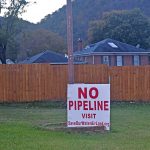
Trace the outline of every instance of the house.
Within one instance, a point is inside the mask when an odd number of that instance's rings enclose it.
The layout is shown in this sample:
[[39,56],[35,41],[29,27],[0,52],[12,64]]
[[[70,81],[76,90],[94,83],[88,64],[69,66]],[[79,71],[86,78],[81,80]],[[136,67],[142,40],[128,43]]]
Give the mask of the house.
[[[14,64],[14,62],[10,59],[6,59],[6,64]],[[2,64],[1,60],[0,59],[0,64]]]
[[6,59],[6,64],[16,64],[10,59]]
[[25,61],[18,62],[21,64],[25,64],[40,63],[45,63],[56,64],[60,64],[67,63],[68,60],[67,57],[64,57],[66,56],[59,53],[54,52],[54,51],[47,50],[43,52],[42,52],[31,57],[24,60]]
[[87,62],[89,64],[106,64],[110,66],[122,66],[137,65],[135,66],[142,65],[150,65],[150,51],[148,50],[142,49],[131,45],[114,40],[110,39],[106,39],[97,43],[86,46],[85,48],[74,52],[74,59]]

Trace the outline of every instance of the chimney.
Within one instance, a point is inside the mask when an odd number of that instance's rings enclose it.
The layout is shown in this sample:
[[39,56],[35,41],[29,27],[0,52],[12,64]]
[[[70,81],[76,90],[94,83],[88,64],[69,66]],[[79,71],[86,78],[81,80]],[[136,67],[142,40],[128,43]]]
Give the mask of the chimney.
[[138,44],[137,43],[136,48],[140,48],[140,44]]
[[83,48],[83,43],[81,38],[79,38],[78,41],[78,51],[81,51]]

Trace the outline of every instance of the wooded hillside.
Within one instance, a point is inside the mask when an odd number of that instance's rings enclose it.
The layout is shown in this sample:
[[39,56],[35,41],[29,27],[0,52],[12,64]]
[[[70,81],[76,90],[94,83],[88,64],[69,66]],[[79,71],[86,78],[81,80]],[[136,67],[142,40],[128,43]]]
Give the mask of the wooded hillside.
[[[145,15],[150,17],[150,9],[149,11],[150,5],[150,0],[76,0],[74,1],[73,2],[73,8],[74,28],[74,40],[76,40],[80,37],[81,38],[85,41],[87,40],[87,33],[89,25],[90,22],[94,20],[100,20],[104,12],[109,12],[113,10],[130,10],[135,8],[139,8]],[[66,6],[62,7],[62,8],[50,15],[50,14],[45,17],[40,23],[39,26],[41,26],[41,27],[52,31],[55,32],[64,37],[66,37]]]

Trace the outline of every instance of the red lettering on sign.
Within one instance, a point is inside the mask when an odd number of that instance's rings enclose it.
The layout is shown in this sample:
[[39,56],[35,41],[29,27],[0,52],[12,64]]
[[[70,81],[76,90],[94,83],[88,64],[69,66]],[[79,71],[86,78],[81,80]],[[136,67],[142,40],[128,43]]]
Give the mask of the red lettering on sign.
[[90,118],[94,118],[95,120],[96,114],[88,113],[86,114],[82,114],[82,118],[85,119],[86,117],[86,119]]
[[93,88],[90,88],[89,92],[87,92],[87,88],[81,89],[83,88],[78,88],[78,98],[81,99],[82,98],[87,99],[87,94],[89,94],[89,97],[93,99],[96,99],[98,97],[99,93],[97,88],[95,87],[91,87]]
[[71,110],[71,107],[74,106],[73,101],[69,101],[69,110]]
[[74,101],[70,100],[69,103],[69,110],[91,110],[89,111],[93,110],[92,111],[96,110],[107,111],[109,110],[109,101],[92,101],[86,100],[80,101],[82,100]]
[[89,101],[89,110],[94,110],[94,108],[92,106],[91,101]]
[[82,88],[78,88],[78,98],[82,99],[81,98],[81,94],[84,98],[87,98],[87,88],[84,88],[84,92]]
[[97,101],[98,106],[98,110],[103,110],[103,101]]
[[83,101],[83,110],[88,110],[88,101]]
[[104,101],[104,110],[109,110],[108,105],[108,101]]
[[82,105],[82,101],[78,101],[78,109],[79,111]]
[[[90,88],[89,92],[89,96],[93,99],[96,99],[98,96],[98,89],[95,87],[91,87],[93,88]],[[94,94],[93,95],[93,93],[94,93]]]

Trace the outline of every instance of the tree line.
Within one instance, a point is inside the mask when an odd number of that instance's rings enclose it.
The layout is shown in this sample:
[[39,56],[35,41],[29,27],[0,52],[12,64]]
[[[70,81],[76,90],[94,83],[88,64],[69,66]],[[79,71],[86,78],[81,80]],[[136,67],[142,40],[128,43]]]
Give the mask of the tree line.
[[[88,38],[88,32],[91,21],[101,20],[103,18],[103,14],[106,12],[110,12],[114,10],[118,11],[125,10],[131,10],[136,9],[138,8],[145,16],[150,17],[150,10],[149,12],[150,5],[150,1],[148,0],[76,0],[72,2],[73,8],[73,18],[74,26],[73,24],[74,32],[74,47],[76,44],[76,42],[78,38],[82,38],[85,44],[87,44],[89,43]],[[54,13],[47,15],[44,19],[43,18],[39,24],[41,27],[52,31],[57,33],[65,38],[66,38],[66,6],[64,6]]]
[[135,10],[127,11],[128,10],[120,11],[115,11],[104,13],[104,14],[101,20],[97,20],[90,23],[90,26],[88,30],[88,39],[90,43],[92,43],[97,42],[106,38],[110,38],[126,43],[143,48],[147,49],[150,48],[150,19],[143,14],[139,9],[133,9]]
[[[146,49],[150,48],[150,10],[149,12],[150,0],[114,0],[116,1],[108,0],[75,0],[73,3],[74,33],[74,49],[76,49],[77,41],[78,38],[82,38],[85,44],[97,42],[106,38],[110,38],[124,42],[132,45],[139,46]],[[15,61],[24,59],[40,52],[48,49],[56,51],[62,53],[66,53],[67,50],[66,45],[66,6],[64,6],[60,9],[51,15],[47,15],[41,22],[37,24],[33,24],[18,18],[18,16],[25,12],[26,8],[30,3],[25,0],[9,0],[9,7],[7,4],[8,0],[0,0],[0,14],[4,7],[6,11],[4,17],[0,17],[0,58],[2,63],[6,63],[6,57],[11,59]]]
[[35,24],[30,23],[19,18],[19,16],[26,12],[26,7],[31,4],[28,1],[24,0],[0,0],[0,14],[4,9],[5,11],[4,16],[0,18],[0,59],[3,64],[6,64],[6,58],[10,58],[14,61],[17,61],[25,59],[26,57],[30,57],[39,52],[41,52],[48,49],[57,51],[63,53],[66,51],[66,44],[65,40],[56,33],[47,30],[42,28]]

